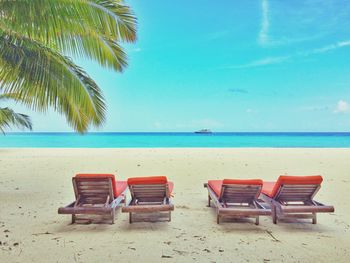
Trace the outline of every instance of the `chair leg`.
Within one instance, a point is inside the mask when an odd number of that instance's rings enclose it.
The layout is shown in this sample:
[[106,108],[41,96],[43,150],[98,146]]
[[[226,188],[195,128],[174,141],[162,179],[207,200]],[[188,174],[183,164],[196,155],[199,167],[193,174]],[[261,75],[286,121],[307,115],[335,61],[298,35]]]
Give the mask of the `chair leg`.
[[76,215],[74,214],[72,214],[72,218],[71,223],[74,224],[76,220]]
[[130,211],[129,216],[129,222],[131,225],[132,221],[132,213]]
[[217,224],[220,224],[220,217],[221,216],[217,215]]
[[273,204],[271,208],[273,223],[276,224],[277,224],[277,213],[276,208]]
[[313,213],[312,224],[317,224],[317,214],[315,213]]
[[171,222],[171,211],[169,211],[169,217],[168,222]]
[[259,225],[259,216],[256,216],[255,225]]
[[113,208],[111,212],[111,219],[113,225],[115,221],[115,208]]
[[209,194],[208,195],[208,207],[212,206],[211,205],[211,198]]

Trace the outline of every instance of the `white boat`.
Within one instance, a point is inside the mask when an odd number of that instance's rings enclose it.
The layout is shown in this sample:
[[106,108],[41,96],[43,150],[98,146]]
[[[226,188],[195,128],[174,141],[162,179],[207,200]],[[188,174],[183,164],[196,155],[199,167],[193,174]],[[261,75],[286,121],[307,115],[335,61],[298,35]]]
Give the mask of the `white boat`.
[[202,129],[197,131],[196,131],[193,133],[200,134],[210,134],[213,132],[209,129]]

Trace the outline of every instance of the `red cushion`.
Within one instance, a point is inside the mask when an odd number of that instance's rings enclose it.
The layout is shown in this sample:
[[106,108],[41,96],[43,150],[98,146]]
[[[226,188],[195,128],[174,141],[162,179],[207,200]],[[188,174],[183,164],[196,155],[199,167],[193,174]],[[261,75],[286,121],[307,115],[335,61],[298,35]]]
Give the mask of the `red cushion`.
[[117,197],[125,191],[127,187],[127,182],[125,181],[117,181],[116,183],[116,187],[114,191],[113,189],[114,193],[114,196]]
[[259,179],[226,179],[222,180],[208,180],[208,184],[217,196],[219,197],[221,193],[222,185],[225,184],[247,185],[263,185],[263,181]]
[[273,198],[277,193],[279,189],[282,185],[317,185],[321,184],[323,180],[322,176],[318,175],[310,176],[284,176],[280,175],[277,181],[278,182],[264,182],[262,192],[267,195]]
[[114,197],[118,197],[126,188],[127,187],[127,183],[124,181],[120,181],[116,182],[115,177],[113,174],[78,174],[74,177],[77,178],[94,178],[98,179],[103,178],[111,178],[112,180],[112,185],[113,189]]
[[223,184],[230,184],[247,185],[263,185],[263,181],[260,179],[224,179],[223,182]]
[[208,184],[213,191],[217,196],[220,196],[221,192],[222,184],[223,184],[223,180],[208,180]]
[[168,182],[166,176],[151,176],[149,177],[140,177],[128,178],[127,182],[129,186],[130,185],[134,185],[157,184],[165,184]]
[[272,196],[272,192],[276,182],[264,182],[263,185],[261,192],[265,194],[265,195]]
[[156,184],[168,184],[168,189],[170,194],[170,196],[173,191],[174,186],[173,182],[168,181],[166,176],[152,176],[148,177],[140,177],[128,178],[127,183],[129,185],[146,185],[151,184],[149,185]]

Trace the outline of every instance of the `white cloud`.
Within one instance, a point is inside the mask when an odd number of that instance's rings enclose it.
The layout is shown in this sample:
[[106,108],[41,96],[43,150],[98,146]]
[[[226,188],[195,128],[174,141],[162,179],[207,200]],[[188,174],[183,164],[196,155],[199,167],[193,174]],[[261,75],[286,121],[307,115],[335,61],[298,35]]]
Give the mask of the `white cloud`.
[[339,100],[337,104],[336,108],[334,112],[337,113],[350,113],[350,107],[349,103],[343,100]]
[[331,51],[337,49],[345,47],[350,46],[350,40],[344,40],[346,41],[342,41],[332,44],[328,45],[323,47],[317,48],[310,50],[299,52],[294,55],[295,57],[299,56],[300,57],[305,57],[307,56],[319,54]]
[[257,67],[270,65],[274,64],[278,64],[283,62],[289,59],[291,57],[289,56],[281,56],[277,57],[269,57],[253,61],[249,63],[235,66],[228,67],[232,69],[247,68]]
[[244,64],[226,67],[226,68],[231,69],[251,68],[254,67],[266,66],[274,64],[278,64],[294,58],[303,57],[307,57],[309,56],[323,53],[340,48],[346,47],[350,46],[350,40],[347,40],[319,48],[301,52],[297,52],[297,53],[284,56],[269,57],[260,59]]
[[259,43],[263,45],[267,43],[268,41],[268,35],[270,23],[269,22],[269,4],[268,0],[262,0],[262,13],[261,28],[259,34]]
[[350,40],[348,40],[346,41],[338,42],[338,46],[340,47],[349,46],[350,44]]
[[264,45],[271,47],[287,45],[295,44],[303,42],[312,41],[316,39],[318,39],[324,36],[326,34],[322,33],[317,33],[319,34],[309,35],[310,36],[297,37],[291,38],[293,37],[282,37],[278,39],[273,39],[270,34],[267,42],[265,42]]

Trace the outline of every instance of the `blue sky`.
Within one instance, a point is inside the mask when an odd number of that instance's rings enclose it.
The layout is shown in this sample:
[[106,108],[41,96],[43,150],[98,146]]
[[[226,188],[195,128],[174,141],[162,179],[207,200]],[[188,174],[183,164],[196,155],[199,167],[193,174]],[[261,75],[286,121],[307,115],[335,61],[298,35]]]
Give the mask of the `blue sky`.
[[[156,0],[129,0],[138,18],[138,41],[134,44],[125,46],[129,56],[129,67],[121,74],[106,70],[88,61],[77,60],[98,83],[103,90],[107,101],[108,111],[106,125],[96,131],[191,131],[208,127],[214,131],[350,131],[350,3],[345,0],[296,0],[290,1],[268,0],[233,1],[185,0],[172,1]],[[35,131],[71,131],[62,117],[51,111],[45,115],[34,113],[17,105],[15,109],[26,112],[32,116]]]

